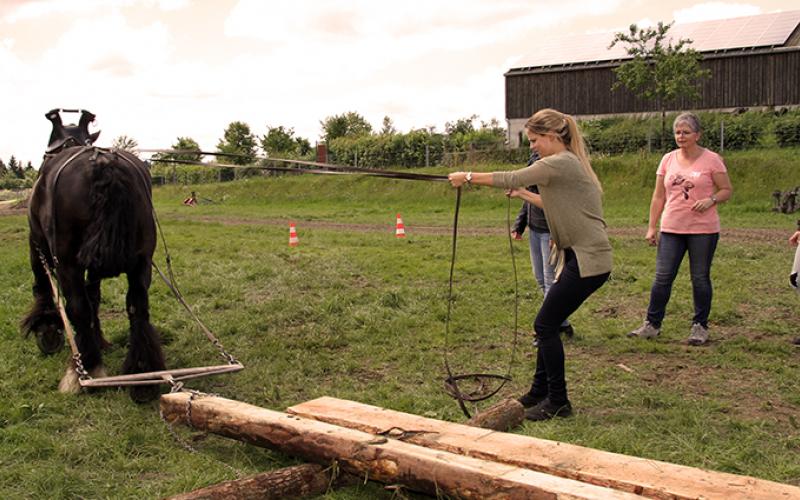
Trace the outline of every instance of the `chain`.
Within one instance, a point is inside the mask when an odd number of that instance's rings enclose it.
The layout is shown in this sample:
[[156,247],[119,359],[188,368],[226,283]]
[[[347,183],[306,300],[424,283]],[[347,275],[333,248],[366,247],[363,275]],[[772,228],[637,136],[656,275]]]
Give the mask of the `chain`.
[[72,357],[74,368],[81,381],[91,379],[91,377],[85,369],[83,365],[81,355],[71,331],[69,324],[69,320],[62,304],[62,294],[60,288],[46,259],[41,249],[37,247],[38,255],[51,286],[55,304],[61,316],[64,327],[72,353]]
[[166,269],[169,277],[165,275],[154,261],[150,262],[152,266],[157,272],[170,290],[179,302],[195,321],[204,333],[210,342],[219,350],[222,357],[230,364],[240,364],[234,356],[227,352],[218,339],[194,312],[185,300],[179,288],[173,272],[171,261],[171,257],[163,231],[154,206],[153,206],[149,183],[144,174],[127,154],[119,154],[118,156],[131,165],[133,170],[139,177],[145,187],[151,207],[153,219],[160,237],[165,257],[166,265]]
[[[177,382],[170,375],[168,381],[171,386],[170,393],[188,392],[189,394],[185,415],[186,425],[192,429],[196,429],[192,423],[192,403],[196,398],[200,398],[208,396],[216,396],[215,394],[205,393],[198,391],[184,388],[183,382]],[[162,410],[159,410],[159,416],[166,426],[168,431],[176,442],[183,448],[189,452],[200,455],[200,452],[191,443],[184,438],[180,436],[174,427],[174,423],[167,420]],[[245,475],[239,470],[227,463],[213,459],[228,469],[238,478],[242,478]]]

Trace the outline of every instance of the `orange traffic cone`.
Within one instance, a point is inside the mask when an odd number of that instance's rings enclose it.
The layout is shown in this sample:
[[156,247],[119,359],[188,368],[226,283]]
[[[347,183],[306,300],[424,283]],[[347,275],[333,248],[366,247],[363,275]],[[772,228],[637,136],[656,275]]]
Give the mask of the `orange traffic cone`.
[[398,213],[396,217],[396,238],[405,238],[405,233],[404,224],[400,214]]
[[289,225],[289,247],[293,247],[297,246],[299,242],[297,234],[296,229],[295,223],[291,222]]

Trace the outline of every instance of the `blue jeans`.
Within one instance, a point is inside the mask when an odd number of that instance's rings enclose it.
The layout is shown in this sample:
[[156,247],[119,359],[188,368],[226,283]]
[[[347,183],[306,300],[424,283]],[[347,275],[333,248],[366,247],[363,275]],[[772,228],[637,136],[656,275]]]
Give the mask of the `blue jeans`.
[[667,304],[670,298],[673,283],[685,254],[688,250],[695,313],[692,323],[698,323],[707,328],[708,318],[710,313],[712,298],[712,285],[710,277],[710,271],[713,258],[719,237],[719,233],[707,234],[678,234],[661,232],[658,246],[655,278],[652,286],[650,301],[647,313],[647,321],[656,327],[660,327],[664,317]]
[[[546,297],[554,281],[555,275],[555,269],[550,263],[550,233],[529,229],[529,235],[530,255],[535,279]],[[568,320],[564,320],[562,327],[566,327],[570,324]]]

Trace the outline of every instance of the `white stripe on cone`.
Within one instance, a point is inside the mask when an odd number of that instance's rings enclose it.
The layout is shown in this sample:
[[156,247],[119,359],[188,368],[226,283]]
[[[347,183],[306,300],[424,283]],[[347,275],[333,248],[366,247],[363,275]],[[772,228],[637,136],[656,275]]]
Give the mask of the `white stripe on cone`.
[[403,238],[405,237],[405,233],[404,224],[400,214],[398,213],[396,217],[396,237],[399,238]]

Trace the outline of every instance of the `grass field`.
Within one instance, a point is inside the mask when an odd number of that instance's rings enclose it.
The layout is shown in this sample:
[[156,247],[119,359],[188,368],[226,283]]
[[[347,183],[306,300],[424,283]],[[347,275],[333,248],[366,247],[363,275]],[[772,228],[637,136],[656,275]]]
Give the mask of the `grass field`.
[[[354,177],[284,176],[199,186],[157,187],[154,196],[179,283],[190,304],[246,368],[243,372],[190,382],[192,388],[276,410],[326,394],[440,419],[463,421],[458,405],[442,391],[445,318],[454,192],[447,184]],[[800,352],[789,341],[800,334],[800,297],[789,288],[787,278],[793,251],[786,243],[798,216],[770,212],[772,191],[800,185],[800,150],[739,152],[726,157],[735,189],[734,200],[720,209],[724,229],[712,271],[715,286],[710,345],[698,349],[684,344],[693,312],[686,264],[677,279],[662,336],[654,341],[631,340],[623,334],[643,321],[656,253],[642,241],[657,157],[633,155],[595,160],[595,166],[604,183],[607,220],[616,258],[613,278],[572,317],[578,336],[566,344],[568,386],[576,415],[569,419],[525,424],[515,432],[611,451],[800,485]],[[295,463],[286,456],[233,441],[177,430],[199,450],[192,454],[175,441],[159,418],[157,405],[135,405],[121,389],[74,396],[62,396],[55,389],[67,359],[66,350],[50,358],[40,355],[34,341],[21,336],[17,325],[30,303],[30,281],[25,214],[0,215],[0,343],[0,495],[4,498],[156,498]],[[513,350],[514,276],[505,230],[507,202],[499,191],[483,188],[463,192],[450,349],[455,371],[505,373]],[[151,317],[162,334],[170,368],[219,364],[221,359],[159,280],[151,288]],[[533,365],[530,326],[541,300],[530,271],[526,242],[514,243],[520,291],[520,339],[511,372],[513,379],[500,396],[518,396],[528,387]],[[125,354],[127,322],[124,311],[125,280],[115,279],[104,282],[101,317],[106,335],[115,344],[105,358],[111,373],[117,373]],[[379,485],[369,483],[330,492],[326,499],[391,498]],[[402,213],[408,237],[404,240],[394,238],[395,213]],[[194,208],[180,205],[191,188],[207,201]],[[288,221],[297,222],[300,247],[288,248]],[[475,169],[492,170],[509,166],[482,166]]]

